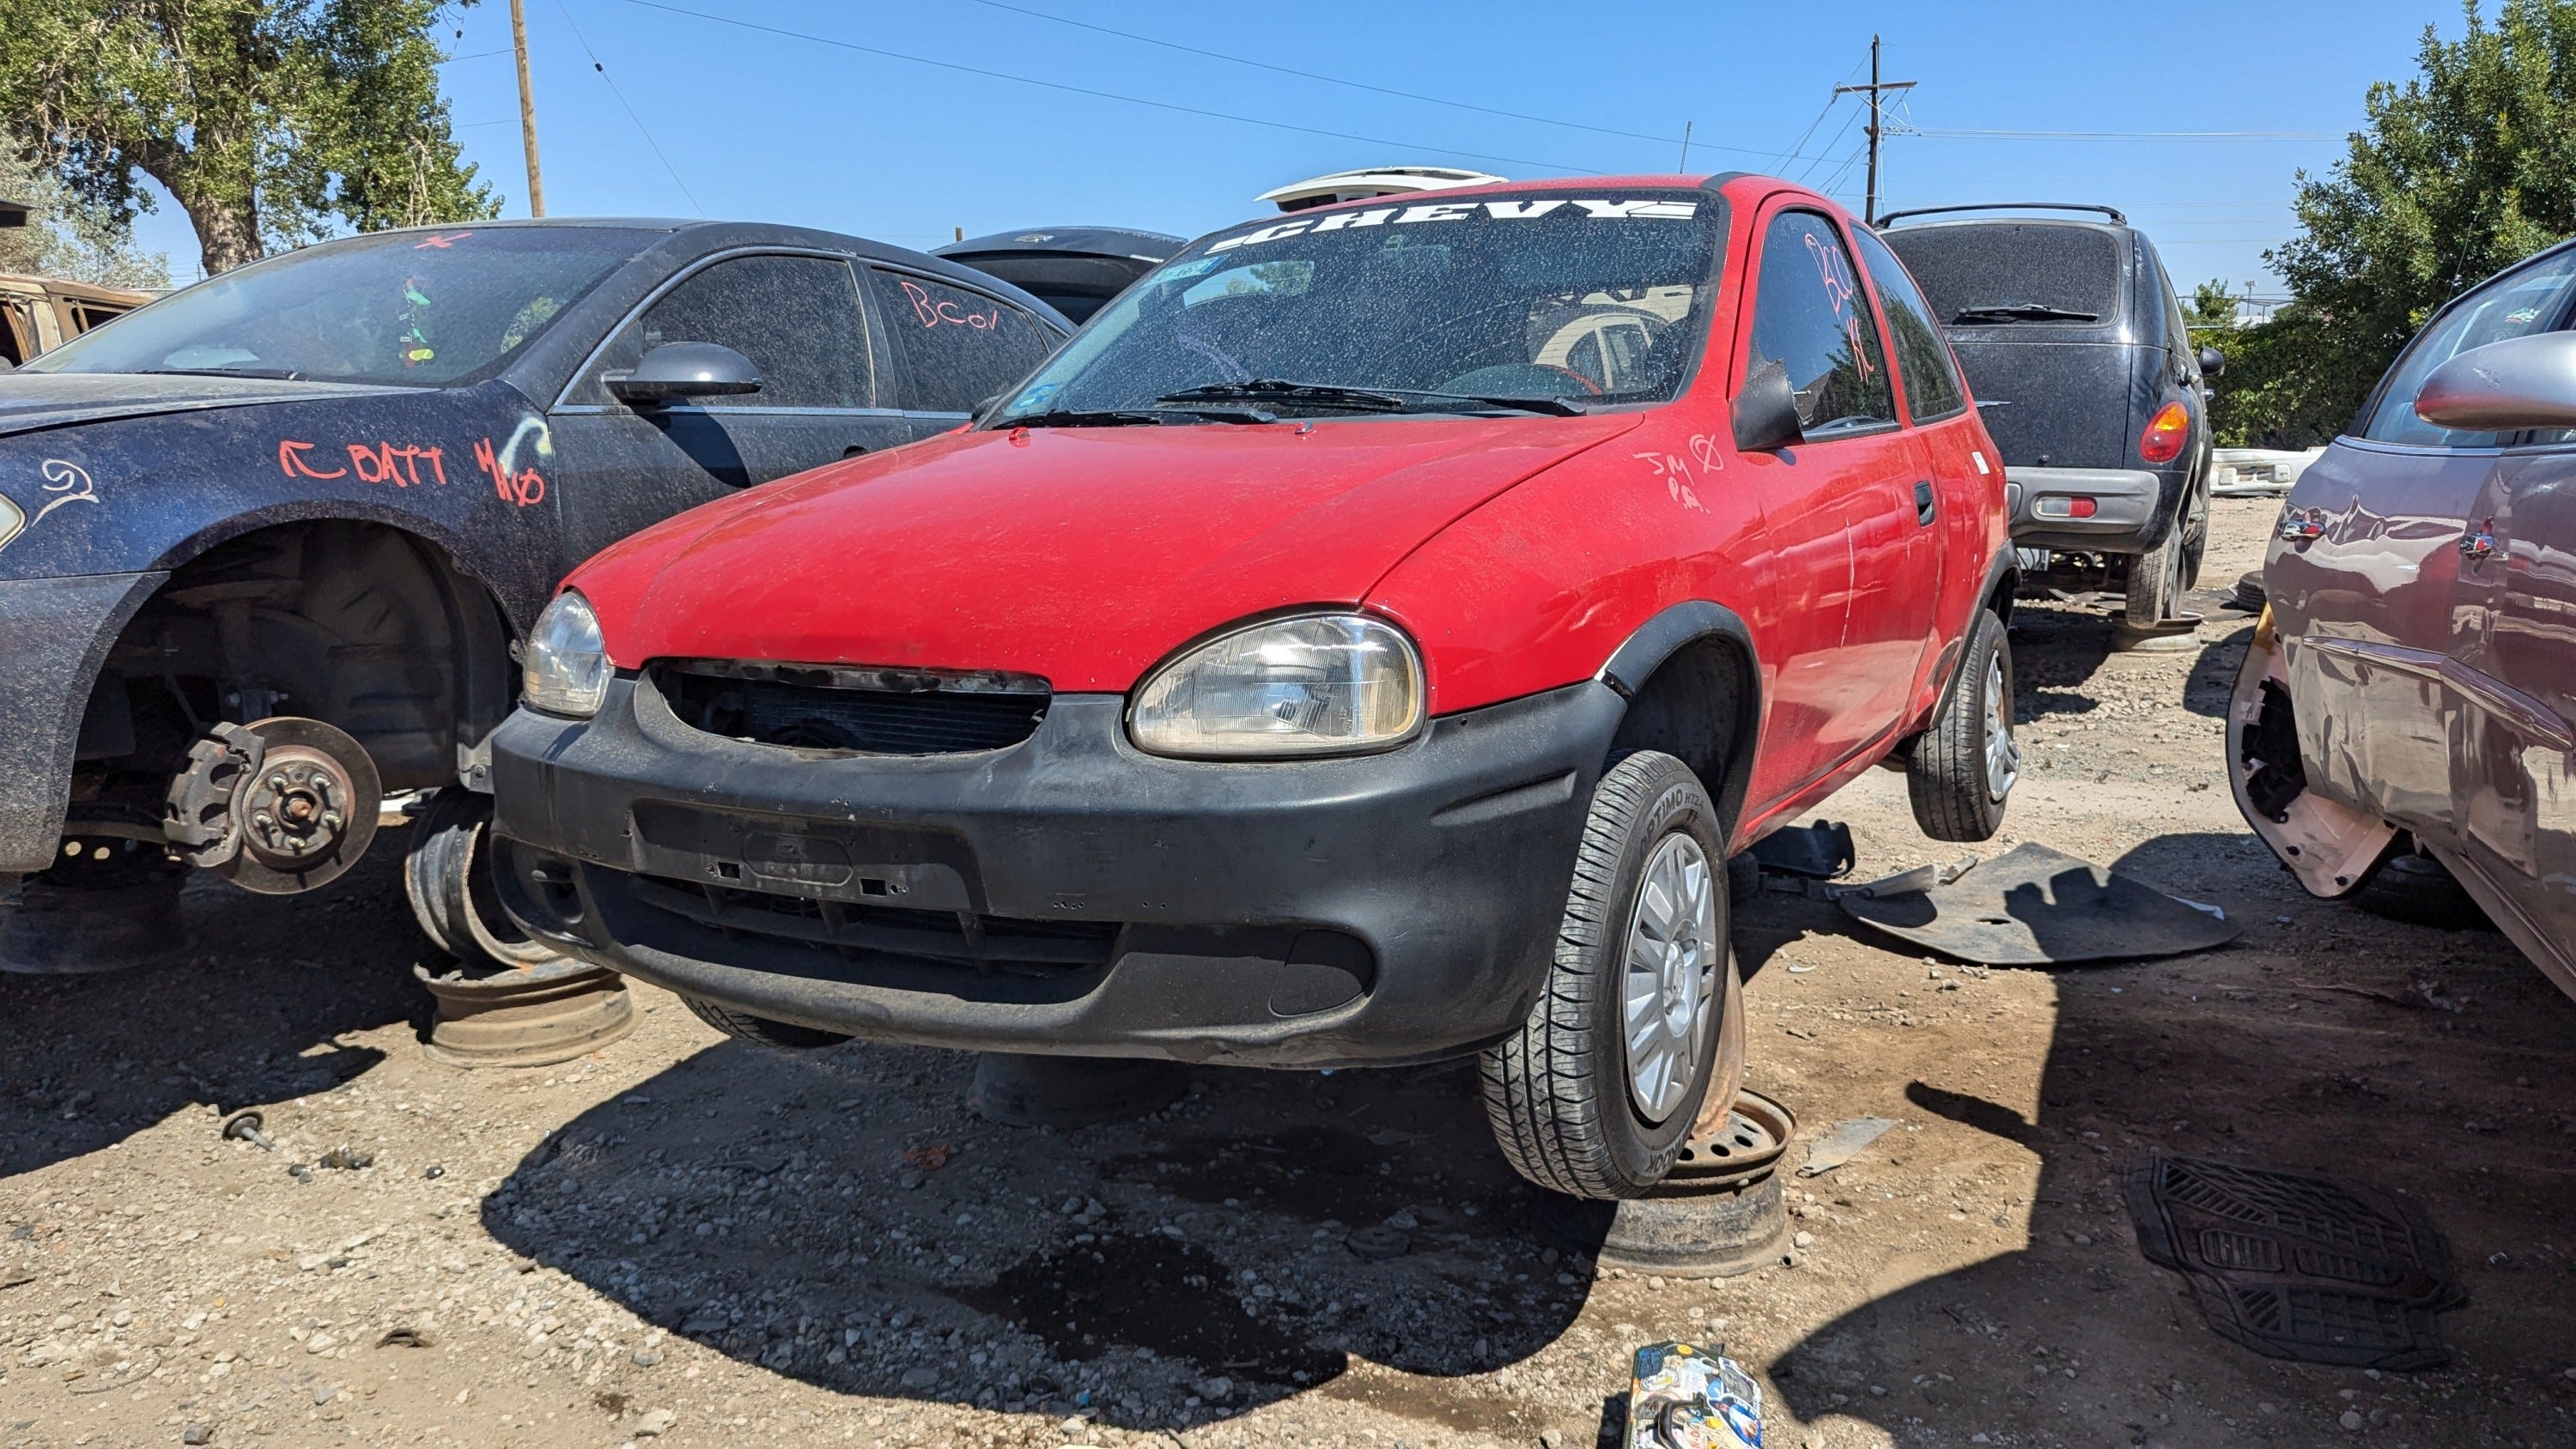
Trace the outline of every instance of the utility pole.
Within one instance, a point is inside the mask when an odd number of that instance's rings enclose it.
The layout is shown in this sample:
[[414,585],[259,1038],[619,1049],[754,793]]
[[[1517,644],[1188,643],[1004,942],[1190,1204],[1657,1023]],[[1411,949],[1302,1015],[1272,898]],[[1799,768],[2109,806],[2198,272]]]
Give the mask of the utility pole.
[[1869,96],[1870,115],[1867,131],[1868,159],[1864,221],[1875,227],[1880,175],[1880,155],[1883,136],[1883,94],[1908,90],[1917,83],[1912,81],[1883,82],[1880,77],[1880,37],[1874,33],[1871,47],[1870,80],[1867,85],[1836,86],[1834,94],[1865,93]]
[[546,216],[540,166],[531,74],[524,16],[524,0],[510,0],[512,35],[515,54],[531,215],[539,219]]

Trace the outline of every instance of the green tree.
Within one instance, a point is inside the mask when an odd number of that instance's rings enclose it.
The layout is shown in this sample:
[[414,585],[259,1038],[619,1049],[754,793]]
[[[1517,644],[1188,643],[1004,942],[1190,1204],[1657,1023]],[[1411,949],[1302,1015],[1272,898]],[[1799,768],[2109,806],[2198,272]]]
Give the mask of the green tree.
[[2196,336],[2204,329],[2233,331],[2237,320],[2237,300],[2224,280],[2213,279],[2197,285],[2185,310],[2187,323]]
[[167,256],[137,250],[126,218],[113,211],[90,204],[69,192],[55,175],[24,160],[24,149],[0,134],[0,196],[29,205],[29,225],[0,231],[0,272],[46,276],[116,287],[157,288],[170,285]]
[[350,226],[361,230],[489,217],[498,201],[460,158],[435,68],[442,56],[429,33],[451,7],[442,0],[0,0],[0,109],[25,135],[34,156],[85,203],[125,222],[150,201],[141,178],[156,180],[189,213],[210,274]]
[[2348,420],[2398,351],[2440,306],[2486,276],[2576,231],[2576,0],[2506,0],[2491,25],[2477,0],[2466,0],[2463,39],[2447,44],[2428,26],[2419,49],[2420,75],[2401,86],[2378,82],[2367,93],[2365,129],[2350,136],[2347,155],[2322,179],[2301,172],[2294,209],[2302,230],[2267,256],[2295,299],[2270,321],[2237,337],[2250,366],[2229,368],[2221,415],[2244,436],[2282,442],[2329,436]]

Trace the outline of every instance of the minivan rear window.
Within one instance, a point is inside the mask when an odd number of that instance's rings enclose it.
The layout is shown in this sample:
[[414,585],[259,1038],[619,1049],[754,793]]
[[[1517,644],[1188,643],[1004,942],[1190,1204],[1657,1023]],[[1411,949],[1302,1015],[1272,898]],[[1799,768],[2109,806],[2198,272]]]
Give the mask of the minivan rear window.
[[1922,286],[1942,325],[2078,325],[2115,320],[2123,281],[2122,248],[2113,233],[2087,226],[2033,222],[1945,224],[1898,228],[1880,234]]

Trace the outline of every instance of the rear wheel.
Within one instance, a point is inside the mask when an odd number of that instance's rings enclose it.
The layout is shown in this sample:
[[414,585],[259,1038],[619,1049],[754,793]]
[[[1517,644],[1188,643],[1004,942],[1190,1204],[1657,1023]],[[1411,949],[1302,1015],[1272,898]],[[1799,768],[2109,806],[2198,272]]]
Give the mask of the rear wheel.
[[2492,923],[2477,903],[2438,860],[2411,848],[2411,840],[2406,840],[2346,899],[2361,909],[2387,919],[2448,930],[2492,929]]
[[2193,486],[2188,496],[2184,517],[2183,555],[2179,593],[2198,587],[2207,548],[2211,507],[2210,485],[2205,474]]
[[700,1019],[735,1038],[766,1047],[791,1050],[811,1050],[840,1044],[852,1039],[845,1035],[752,1015],[692,996],[682,995],[681,1000]]
[[1727,984],[1729,901],[1715,811],[1698,778],[1678,758],[1640,751],[1614,763],[1594,792],[1548,979],[1521,1031],[1484,1053],[1481,1073],[1489,1121],[1514,1170],[1541,1186],[1586,1199],[1642,1196],[1667,1175],[1709,1089],[1727,1014],[1741,1008]]
[[2009,642],[2001,618],[1981,608],[1932,727],[1914,741],[1905,763],[1910,799],[1919,828],[1935,840],[1970,843],[1990,839],[2000,827],[2009,793],[2017,781],[2022,754],[2013,733],[2014,684]]
[[436,790],[412,826],[413,835],[405,861],[405,890],[422,930],[439,949],[469,965],[535,967],[561,960],[559,954],[521,930],[501,907],[494,888],[488,830],[493,808],[491,797],[457,786]]
[[2196,481],[2187,488],[2176,519],[2158,548],[2130,559],[2123,621],[2133,629],[2157,629],[2180,617],[2183,596],[2196,585],[2206,549],[2210,504],[2204,483]]

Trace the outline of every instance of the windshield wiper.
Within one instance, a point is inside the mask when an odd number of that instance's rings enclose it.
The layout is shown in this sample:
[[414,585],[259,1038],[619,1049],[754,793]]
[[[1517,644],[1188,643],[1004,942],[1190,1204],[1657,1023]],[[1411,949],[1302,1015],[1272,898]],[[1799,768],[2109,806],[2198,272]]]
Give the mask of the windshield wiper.
[[232,367],[207,367],[191,368],[165,367],[134,369],[134,372],[146,375],[190,375],[297,381],[308,380],[301,372],[291,369]]
[[1182,418],[1195,417],[1217,422],[1240,424],[1276,423],[1277,416],[1255,407],[1153,407],[1107,409],[1051,409],[1040,413],[997,419],[992,426],[1002,428],[1035,427],[1106,427],[1144,425],[1166,425]]
[[1392,412],[1412,407],[1420,400],[1451,401],[1559,416],[1577,416],[1589,411],[1581,402],[1560,397],[1483,396],[1396,386],[1369,388],[1252,378],[1246,381],[1207,384],[1162,395],[1157,401],[1171,403],[1207,399],[1241,398],[1280,403],[1355,408],[1367,411]]
[[1956,313],[1951,320],[1954,324],[1986,322],[2042,321],[2054,320],[2092,322],[2100,320],[2096,313],[2061,308],[2046,304],[2022,302],[1968,307]]
[[1240,399],[1284,403],[1355,407],[1375,411],[1394,411],[1406,406],[1406,400],[1390,391],[1256,378],[1240,382],[1209,383],[1161,395],[1156,402],[1170,404],[1212,400]]

